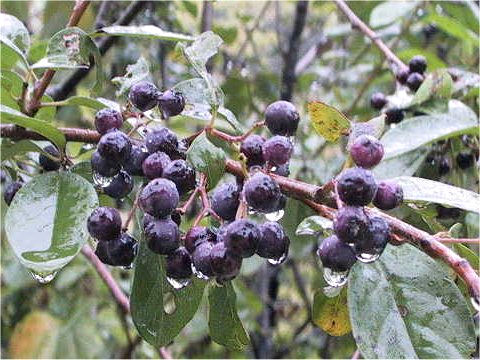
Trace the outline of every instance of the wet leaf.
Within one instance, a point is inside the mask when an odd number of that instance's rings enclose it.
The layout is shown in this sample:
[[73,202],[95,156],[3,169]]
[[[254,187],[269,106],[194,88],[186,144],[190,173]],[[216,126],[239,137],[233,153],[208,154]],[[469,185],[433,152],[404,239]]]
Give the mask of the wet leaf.
[[312,320],[315,325],[319,327],[331,336],[342,336],[351,332],[351,327],[347,302],[347,292],[345,286],[340,293],[334,297],[329,297],[324,294],[323,290],[319,290],[315,293],[312,308]]
[[116,25],[101,28],[91,35],[95,37],[100,36],[118,36],[138,38],[144,38],[161,40],[170,41],[192,41],[195,39],[193,36],[176,33],[164,30],[156,26],[152,25],[130,26],[124,26]]
[[412,105],[417,105],[425,102],[433,98],[442,99],[450,99],[453,89],[453,82],[451,77],[446,69],[441,69],[435,71],[428,74],[418,90],[416,92],[414,97],[412,101]]
[[343,135],[348,135],[351,125],[349,120],[339,111],[333,107],[318,101],[313,101],[308,103],[307,107],[311,122],[313,127],[318,134],[324,137],[327,141],[334,142],[338,140]]
[[10,68],[15,64],[17,60],[21,60],[24,65],[28,67],[28,62],[26,58],[26,55],[30,46],[30,36],[28,31],[20,20],[13,16],[8,14],[0,13],[0,32],[1,56],[2,70]]
[[331,233],[333,229],[333,223],[331,220],[321,216],[314,215],[306,218],[299,224],[296,230],[296,235],[308,235],[327,234]]
[[435,12],[432,12],[421,20],[427,23],[435,23],[441,30],[463,42],[467,42],[472,45],[478,48],[480,39],[477,34],[476,34],[466,27],[458,20],[445,15],[442,15]]
[[28,152],[43,152],[41,148],[32,141],[30,140],[22,140],[15,142],[8,139],[2,139],[1,144],[1,161],[6,160],[11,158],[16,155],[22,155]]
[[116,77],[112,79],[112,83],[113,83],[119,88],[116,92],[116,96],[126,95],[130,88],[132,86],[136,83],[145,80],[151,80],[150,71],[150,64],[146,61],[144,57],[140,57],[136,63],[127,66],[125,75],[121,77]]
[[93,98],[82,96],[73,96],[68,98],[61,102],[63,106],[83,106],[97,110],[100,110],[104,108],[111,108],[120,111],[120,106],[116,103],[110,100],[102,98]]
[[374,28],[388,25],[394,22],[398,19],[404,17],[414,9],[417,5],[417,1],[387,1],[379,3],[371,12],[369,24]]

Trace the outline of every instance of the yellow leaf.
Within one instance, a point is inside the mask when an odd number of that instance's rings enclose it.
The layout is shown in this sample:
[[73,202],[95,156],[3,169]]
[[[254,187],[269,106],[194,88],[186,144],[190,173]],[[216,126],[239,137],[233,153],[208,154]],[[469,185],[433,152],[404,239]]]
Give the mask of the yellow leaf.
[[324,137],[327,141],[334,142],[338,140],[343,135],[348,135],[351,124],[347,117],[333,107],[319,101],[313,101],[308,103],[307,107],[311,122],[313,127],[318,134]]
[[313,311],[313,323],[330,335],[335,336],[341,336],[351,332],[351,326],[349,316],[347,301],[347,295],[346,288],[344,288],[337,297],[330,298],[325,295],[322,290],[317,291],[314,296]]

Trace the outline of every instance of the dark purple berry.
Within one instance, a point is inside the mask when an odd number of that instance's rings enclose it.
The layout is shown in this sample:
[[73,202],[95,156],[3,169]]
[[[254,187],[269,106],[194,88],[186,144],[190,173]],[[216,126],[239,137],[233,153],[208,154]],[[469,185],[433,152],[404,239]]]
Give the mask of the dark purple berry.
[[169,117],[179,115],[183,110],[185,106],[185,99],[183,95],[179,92],[174,90],[168,90],[161,94],[158,98],[158,104],[163,113],[165,117]]
[[439,205],[436,207],[437,213],[437,218],[440,219],[456,219],[460,217],[462,212],[462,210],[458,208],[450,208]]
[[275,174],[280,176],[287,177],[290,175],[289,164],[290,163],[288,163],[277,166],[274,170],[271,170],[271,172]]
[[169,163],[167,167],[163,171],[163,177],[170,180],[174,182],[180,195],[185,194],[190,191],[194,189],[196,185],[196,181],[195,170],[191,167],[183,160],[174,160]]
[[224,242],[226,247],[239,256],[245,258],[253,256],[256,252],[260,236],[260,231],[255,223],[246,219],[240,219],[232,222],[226,226],[222,237],[218,239]]
[[217,276],[217,280],[221,281],[226,281],[230,280],[234,278],[239,274],[242,262],[242,258],[233,251],[228,248],[225,243],[219,242],[213,246],[210,253],[210,257],[211,267],[214,275]]
[[349,245],[341,241],[334,234],[332,236],[325,238],[320,245],[317,251],[317,255],[318,255],[324,267],[336,272],[344,272],[349,270],[357,260],[355,254]]
[[142,81],[135,84],[130,88],[129,95],[129,99],[132,104],[138,109],[142,111],[146,111],[150,110],[156,106],[158,101],[159,91],[153,83],[145,81]]
[[102,263],[107,264],[105,265],[115,266],[114,262],[113,261],[110,257],[108,253],[108,242],[98,242],[96,247],[95,254],[99,259]]
[[284,165],[289,161],[293,151],[293,146],[291,142],[287,138],[283,136],[275,136],[265,141],[262,147],[263,154],[263,158],[269,163],[275,166]]
[[162,152],[156,152],[147,156],[143,162],[142,167],[143,172],[145,176],[149,179],[153,179],[162,177],[165,169],[171,163],[169,156]]
[[100,138],[98,145],[98,151],[102,156],[108,160],[117,162],[122,163],[127,159],[130,154],[131,148],[131,144],[130,140],[126,135],[120,131],[116,130],[107,133]]
[[424,76],[418,73],[412,73],[408,76],[406,84],[411,91],[417,91],[423,82],[424,80]]
[[167,128],[159,128],[161,129],[156,129],[148,133],[146,137],[146,145],[148,150],[151,154],[159,151],[165,153],[170,156],[171,154],[175,154],[177,152],[178,142],[177,136],[171,131]]
[[179,280],[189,279],[192,275],[191,261],[191,257],[188,251],[183,247],[179,247],[166,257],[166,273],[167,277]]
[[350,149],[350,154],[352,158],[356,165],[365,168],[371,168],[377,165],[382,159],[384,154],[384,150],[383,146],[379,140],[371,136],[367,135],[360,135],[354,142]]
[[105,243],[106,248],[106,252],[110,261],[112,266],[121,266],[130,267],[137,253],[137,249],[138,245],[134,238],[128,234],[124,232],[117,238],[112,240]]
[[91,165],[93,172],[97,173],[102,176],[107,177],[112,177],[117,174],[118,174],[121,169],[121,165],[114,161],[108,160],[104,157],[97,151],[93,151],[91,159]]
[[261,257],[277,261],[284,260],[288,254],[288,252],[290,241],[284,231],[283,227],[279,223],[275,222],[266,222],[260,225],[259,224],[260,237],[257,248],[257,254]]
[[179,200],[179,195],[174,183],[169,180],[158,178],[160,179],[155,179],[149,182],[142,191],[139,198],[139,204],[143,211],[155,217],[164,217],[171,214],[178,204]]
[[370,101],[371,107],[377,110],[379,110],[383,108],[387,103],[388,102],[387,99],[383,93],[379,92],[376,92],[372,94]]
[[7,205],[10,205],[15,195],[20,189],[23,185],[20,181],[15,181],[7,185],[4,191],[4,199]]
[[396,78],[399,83],[403,85],[405,84],[410,73],[409,69],[403,68],[405,69],[399,70],[396,74]]
[[192,262],[197,272],[201,273],[204,277],[210,277],[214,276],[212,268],[211,257],[211,253],[214,243],[206,241],[199,244],[195,249],[192,255]]
[[383,181],[378,184],[378,188],[375,196],[373,200],[373,204],[378,208],[384,210],[389,210],[393,209],[401,204],[403,200],[403,191],[401,186],[396,183],[392,181]]
[[103,241],[108,241],[117,238],[120,234],[122,226],[122,223],[120,215],[117,209],[110,207],[98,207],[92,212],[87,221],[87,228],[91,236],[96,239]]
[[151,223],[154,219],[155,221],[155,217],[152,216],[147,213],[145,213],[143,219],[143,228],[146,228],[150,222]]
[[240,152],[244,154],[247,159],[247,167],[254,166],[262,166],[265,161],[263,157],[262,146],[265,141],[264,137],[257,135],[251,135],[246,138],[243,141],[240,148]]
[[181,220],[182,222],[181,215],[179,212],[175,211],[173,211],[171,215],[171,217],[172,221],[174,221],[179,227],[181,224]]
[[117,199],[121,199],[128,195],[133,189],[134,183],[132,177],[126,172],[122,170],[116,175],[112,179],[108,186],[103,188],[104,193],[113,198]]
[[125,171],[134,176],[144,176],[142,165],[145,160],[149,154],[145,147],[141,146],[132,145],[130,153],[125,162],[123,167]]
[[98,132],[102,135],[113,129],[121,129],[123,122],[122,114],[116,110],[109,108],[104,109],[100,110],[96,113],[95,118],[95,126]]
[[422,32],[425,37],[425,40],[428,42],[433,38],[438,31],[438,27],[435,24],[431,23],[429,24],[428,24],[422,28]]
[[42,168],[46,171],[54,171],[59,169],[61,164],[60,163],[60,153],[56,147],[52,145],[48,145],[42,149],[50,155],[56,158],[58,158],[58,161],[53,160],[45,155],[41,153],[39,155],[39,163]]
[[144,230],[145,239],[150,250],[155,253],[163,255],[167,255],[170,254],[180,246],[180,232],[178,228],[178,225],[169,218],[163,219],[155,219],[148,221]]
[[461,152],[457,155],[456,160],[457,164],[459,168],[463,170],[467,169],[473,165],[475,161],[475,159],[473,153],[469,152]]
[[276,101],[268,106],[265,112],[265,121],[268,128],[272,134],[277,135],[289,136],[293,136],[296,132],[300,118],[298,112],[293,104],[287,101]]
[[388,242],[390,235],[390,228],[388,223],[382,218],[377,216],[374,216],[369,219],[369,236],[364,237],[359,239],[355,244],[354,249],[356,254],[360,254],[379,255],[383,252]]
[[240,202],[239,195],[240,197],[240,192],[237,185],[233,183],[224,183],[216,187],[211,198],[211,205],[213,210],[217,214],[223,219],[229,221],[234,220],[236,215],[237,210]]
[[206,227],[200,226],[196,226],[189,229],[185,236],[184,241],[185,248],[192,254],[198,246],[204,242],[208,242],[217,243],[217,237],[215,233],[210,229]]
[[372,200],[377,189],[377,185],[374,177],[371,171],[358,167],[345,170],[338,179],[337,188],[340,199],[348,205],[363,206],[369,204]]
[[397,123],[401,122],[404,118],[405,114],[403,110],[398,108],[394,108],[396,107],[386,110],[385,114],[386,116],[386,120],[387,124]]
[[411,73],[416,73],[423,74],[425,71],[427,67],[427,63],[426,58],[420,55],[415,55],[409,62],[409,68]]
[[445,175],[450,171],[451,167],[449,159],[445,157],[441,157],[439,161],[438,170],[439,175],[441,176]]
[[369,236],[369,220],[362,207],[346,206],[338,210],[334,223],[334,230],[339,239],[348,244],[354,244],[364,238]]
[[280,188],[276,182],[269,176],[260,172],[257,172],[246,181],[244,187],[245,198],[247,203],[255,210],[264,213],[270,213],[276,211],[278,208],[279,202],[281,198],[281,193]]

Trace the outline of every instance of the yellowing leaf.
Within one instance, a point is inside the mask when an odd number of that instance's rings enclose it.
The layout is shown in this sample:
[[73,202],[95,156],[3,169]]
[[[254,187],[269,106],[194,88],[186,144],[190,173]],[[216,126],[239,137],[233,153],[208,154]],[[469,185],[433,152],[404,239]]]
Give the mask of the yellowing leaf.
[[336,109],[324,103],[317,101],[313,101],[308,103],[307,107],[311,122],[313,127],[318,134],[322,136],[328,141],[335,142],[343,135],[348,135],[351,126],[350,122],[346,116]]
[[334,297],[327,297],[322,290],[317,291],[314,296],[313,309],[313,323],[330,335],[335,336],[341,336],[351,332],[351,326],[349,316],[347,301],[347,293],[344,287],[338,296]]

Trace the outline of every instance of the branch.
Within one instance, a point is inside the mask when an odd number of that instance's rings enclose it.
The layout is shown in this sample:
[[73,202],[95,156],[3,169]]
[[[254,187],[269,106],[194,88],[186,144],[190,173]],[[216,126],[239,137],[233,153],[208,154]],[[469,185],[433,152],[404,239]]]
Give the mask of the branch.
[[344,0],[334,0],[337,6],[344,14],[352,25],[352,27],[360,31],[372,40],[372,41],[379,49],[384,55],[388,61],[391,69],[394,75],[403,70],[408,70],[408,68],[390,49],[380,38],[375,32],[371,29],[359,18],[355,14],[349,7]]

